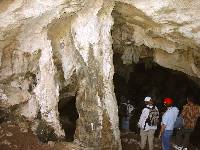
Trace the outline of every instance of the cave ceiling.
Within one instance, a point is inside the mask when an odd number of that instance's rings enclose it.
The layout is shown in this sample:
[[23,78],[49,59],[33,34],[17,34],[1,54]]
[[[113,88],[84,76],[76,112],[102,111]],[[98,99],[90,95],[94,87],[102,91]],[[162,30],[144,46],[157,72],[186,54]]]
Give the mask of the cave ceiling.
[[[200,48],[199,44],[200,42],[200,30],[199,11],[200,3],[197,1],[191,1],[190,3],[187,1],[156,1],[151,2],[147,1],[120,1],[116,2],[114,9],[112,13],[114,20],[114,24],[112,32],[113,40],[113,46],[114,52],[123,54],[122,58],[124,63],[125,64],[138,63],[139,58],[148,57],[153,57],[155,62],[161,65],[161,66],[181,71],[192,76],[196,76],[199,77],[199,68],[198,70],[200,54],[199,56]],[[131,56],[132,54],[133,60],[129,60]]]

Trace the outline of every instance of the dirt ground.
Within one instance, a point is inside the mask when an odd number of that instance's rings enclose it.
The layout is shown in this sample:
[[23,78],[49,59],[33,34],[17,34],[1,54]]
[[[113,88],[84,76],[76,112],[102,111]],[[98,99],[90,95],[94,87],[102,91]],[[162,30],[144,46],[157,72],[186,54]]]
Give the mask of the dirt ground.
[[[29,127],[29,122],[16,122],[8,121],[0,124],[0,150],[64,150],[62,149],[70,150],[72,149],[79,150],[81,149],[77,147],[71,143],[63,142],[57,142],[57,143],[50,141],[46,144],[39,141],[38,137],[34,134],[33,133]],[[135,134],[134,132],[129,132],[125,133],[121,133],[122,149],[123,150],[139,150],[139,143],[140,139],[139,134]],[[154,150],[161,150],[161,141],[157,138],[155,138],[154,143]],[[199,150],[191,147],[190,148],[189,150]],[[145,149],[148,150],[148,148]]]
[[42,143],[38,140],[37,136],[33,134],[31,130],[26,128],[25,124],[17,124],[10,121],[6,121],[8,122],[1,123],[0,126],[0,149],[3,150],[50,150],[52,149],[50,144],[46,144]]
[[[140,150],[139,144],[140,140],[140,138],[139,134],[135,134],[134,132],[129,132],[127,133],[121,133],[121,134],[122,150]],[[154,143],[154,150],[162,150],[161,140],[156,137],[155,136]],[[190,145],[188,149],[189,150],[200,150],[197,148],[198,147],[191,144]],[[173,144],[172,150],[181,150],[174,147],[175,140],[175,136],[173,136],[172,141],[172,146]],[[148,145],[147,145],[145,150],[148,150]]]
[[[24,122],[20,123],[8,121],[7,122],[1,123],[0,126],[0,150],[51,150],[56,149],[60,150],[64,149],[68,149],[70,147],[67,147],[65,141],[64,143],[60,142],[60,143],[49,142],[45,144],[39,141],[37,136],[32,132],[30,128],[28,128],[28,122]],[[123,150],[139,150],[139,140],[140,140],[138,135],[132,132],[127,132],[129,133],[122,133],[121,137],[122,145]],[[155,150],[161,150],[161,148],[159,144],[158,145],[159,141],[153,145],[155,146]],[[77,149],[79,148],[74,148]]]
[[[125,150],[140,150],[139,143],[140,139],[139,135],[134,133],[135,132],[129,132],[127,133],[122,133],[121,135],[122,149]],[[157,138],[155,138],[154,145],[154,150],[159,150],[163,149],[161,147],[160,140]],[[147,148],[144,150],[148,150],[148,148]]]

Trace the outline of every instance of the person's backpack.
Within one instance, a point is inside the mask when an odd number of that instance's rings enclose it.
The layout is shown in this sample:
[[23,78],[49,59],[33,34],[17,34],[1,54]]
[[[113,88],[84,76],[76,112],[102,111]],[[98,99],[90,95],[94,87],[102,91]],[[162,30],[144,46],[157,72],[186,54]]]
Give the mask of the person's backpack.
[[178,128],[176,129],[181,128],[182,128],[184,124],[183,118],[179,115],[176,120],[174,124],[174,128]]
[[150,126],[157,126],[157,125],[159,121],[159,113],[158,108],[157,110],[155,106],[151,107],[153,108],[146,107],[149,109],[149,114],[147,119],[146,120],[145,125],[146,123]]

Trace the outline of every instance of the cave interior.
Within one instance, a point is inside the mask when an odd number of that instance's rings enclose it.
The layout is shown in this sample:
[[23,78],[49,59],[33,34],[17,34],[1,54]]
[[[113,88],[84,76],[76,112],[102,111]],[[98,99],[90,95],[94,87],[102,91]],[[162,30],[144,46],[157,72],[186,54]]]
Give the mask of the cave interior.
[[[119,108],[121,101],[121,97],[125,97],[125,99],[130,101],[130,102],[134,107],[133,115],[130,120],[130,131],[138,133],[137,122],[141,113],[141,111],[145,106],[143,101],[146,96],[151,96],[154,100],[156,105],[160,110],[164,109],[162,102],[163,98],[170,97],[174,99],[174,104],[181,110],[183,105],[186,103],[186,99],[189,95],[196,99],[196,103],[200,104],[198,100],[200,96],[200,85],[199,87],[200,80],[185,73],[175,70],[161,66],[154,61],[154,50],[144,45],[138,46],[135,45],[135,41],[131,38],[134,31],[126,21],[125,17],[127,17],[125,14],[123,17],[117,9],[123,4],[117,4],[117,5],[113,12],[114,22],[113,28],[111,34],[113,39],[113,43],[112,47],[113,51],[114,77],[113,78],[114,90],[118,106]],[[76,127],[76,121],[78,118],[78,113],[76,107],[76,96],[67,94],[67,91],[64,87],[60,92],[60,98],[58,106],[60,121],[65,132],[65,138],[69,141],[73,141]],[[135,23],[140,26],[146,26],[149,22],[143,24],[137,20],[131,20],[136,21]],[[126,50],[132,52],[129,58],[129,53],[125,54]],[[136,15],[141,15],[141,12],[135,11]],[[121,130],[121,127],[119,122],[119,126]],[[121,119],[119,114],[119,120]],[[119,111],[120,114],[120,108]]]

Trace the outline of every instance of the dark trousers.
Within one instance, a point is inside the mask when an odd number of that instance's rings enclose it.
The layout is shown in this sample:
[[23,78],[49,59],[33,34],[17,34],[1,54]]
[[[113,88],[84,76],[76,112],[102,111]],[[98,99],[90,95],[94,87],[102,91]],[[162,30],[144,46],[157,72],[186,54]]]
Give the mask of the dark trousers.
[[176,144],[179,146],[187,147],[188,149],[191,134],[193,131],[193,129],[189,129],[181,128],[182,129],[177,129],[176,136]]

